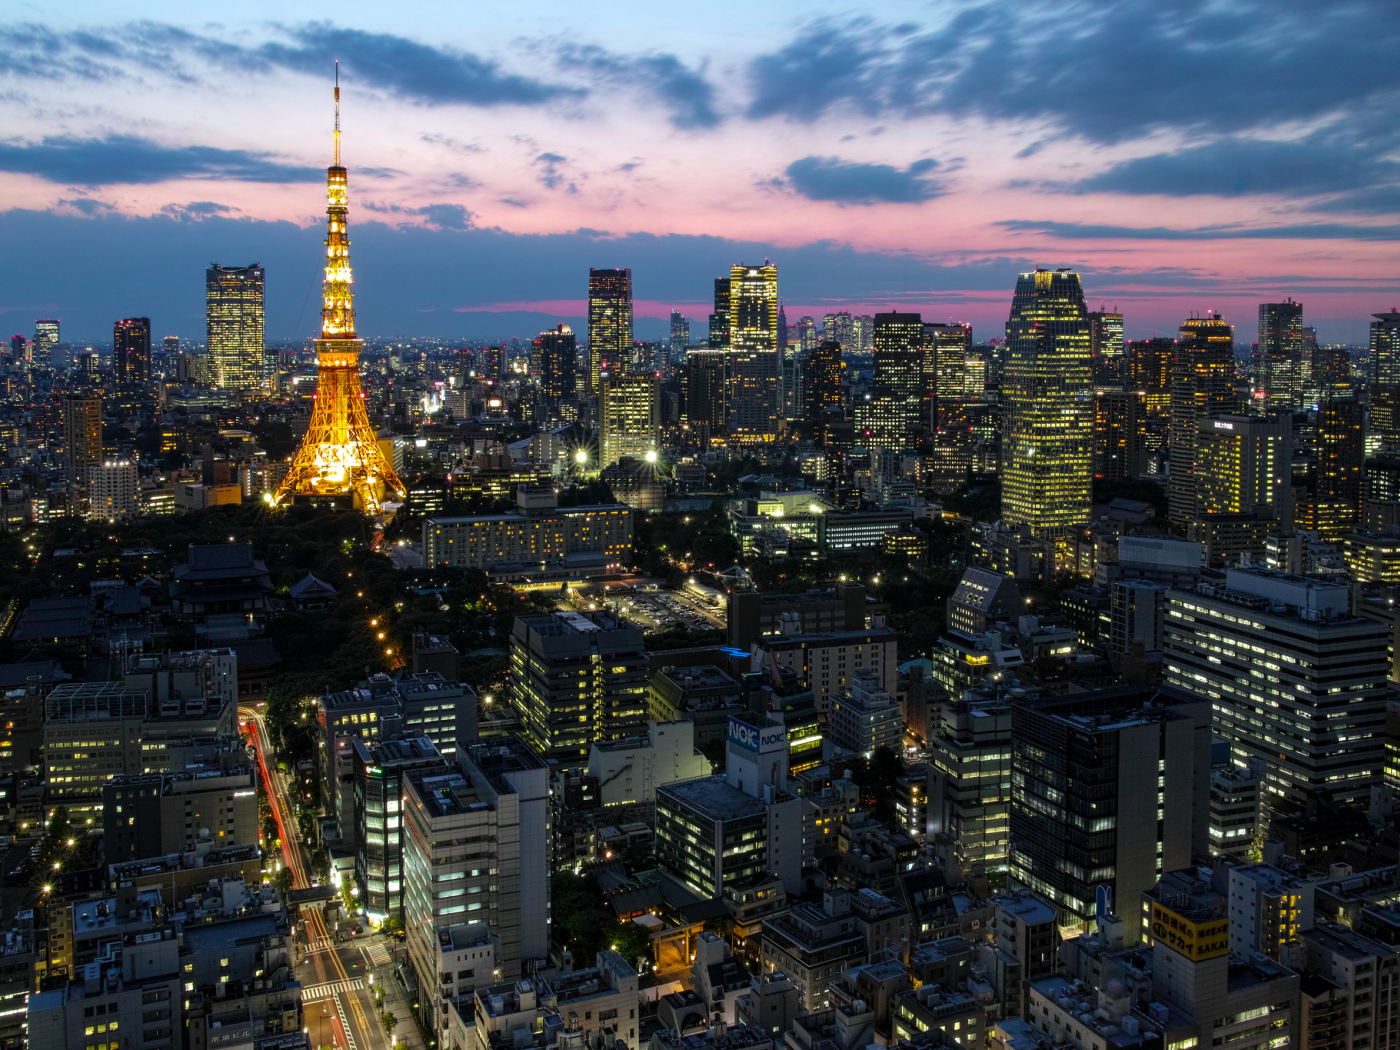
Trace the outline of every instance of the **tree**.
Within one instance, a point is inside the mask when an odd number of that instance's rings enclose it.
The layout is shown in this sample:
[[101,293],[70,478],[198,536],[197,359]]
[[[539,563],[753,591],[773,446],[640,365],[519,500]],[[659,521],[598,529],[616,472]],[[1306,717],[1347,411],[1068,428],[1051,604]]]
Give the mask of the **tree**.
[[285,898],[292,890],[294,883],[294,875],[291,867],[283,867],[278,873],[275,879],[275,884]]
[[620,928],[613,933],[610,946],[627,961],[635,966],[640,958],[654,964],[651,939],[646,929],[634,921],[628,919],[620,924]]
[[386,1011],[379,1016],[381,1024],[386,1034],[392,1035],[393,1030],[398,1026],[398,1018],[390,1011]]
[[400,917],[395,915],[388,917],[384,923],[383,928],[384,932],[390,934],[398,934],[404,931],[404,925]]

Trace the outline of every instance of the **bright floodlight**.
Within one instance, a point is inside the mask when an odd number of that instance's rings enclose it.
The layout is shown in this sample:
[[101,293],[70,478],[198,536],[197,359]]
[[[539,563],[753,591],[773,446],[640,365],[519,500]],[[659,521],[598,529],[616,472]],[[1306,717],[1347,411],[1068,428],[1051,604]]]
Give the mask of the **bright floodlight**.
[[576,461],[581,464],[587,461],[587,455],[586,451],[581,450],[576,453]]
[[645,454],[645,458],[646,462],[651,463],[657,462],[658,457],[655,450],[648,450]]

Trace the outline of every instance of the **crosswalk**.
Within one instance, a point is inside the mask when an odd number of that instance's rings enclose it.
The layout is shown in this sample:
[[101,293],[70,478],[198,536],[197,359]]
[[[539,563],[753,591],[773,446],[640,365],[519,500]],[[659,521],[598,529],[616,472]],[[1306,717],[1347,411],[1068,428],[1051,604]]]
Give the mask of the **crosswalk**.
[[302,1001],[315,1001],[324,998],[328,998],[343,992],[364,990],[365,982],[361,979],[345,979],[304,987],[302,993]]
[[383,944],[373,943],[364,949],[371,965],[376,967],[379,966],[387,965],[393,960],[390,952]]

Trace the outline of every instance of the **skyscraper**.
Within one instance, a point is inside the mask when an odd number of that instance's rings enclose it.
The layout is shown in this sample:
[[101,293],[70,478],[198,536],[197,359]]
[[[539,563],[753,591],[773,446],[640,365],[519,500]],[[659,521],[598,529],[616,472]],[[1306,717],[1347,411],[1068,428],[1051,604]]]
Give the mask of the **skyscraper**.
[[931,431],[950,426],[965,428],[966,365],[972,342],[971,324],[966,323],[924,323],[923,370],[923,390],[926,426]]
[[539,380],[544,397],[552,404],[557,404],[560,399],[576,396],[576,376],[577,354],[576,338],[569,325],[560,323],[555,330],[542,332],[534,344],[538,348]]
[[589,382],[588,393],[595,397],[601,390],[600,375],[623,371],[632,349],[633,328],[632,278],[630,269],[589,269],[588,335]]
[[1067,269],[1020,274],[1006,328],[1010,359],[1003,387],[1006,406],[1002,504],[1002,517],[1011,525],[1027,524],[1040,535],[1060,535],[1090,519],[1093,406],[1090,396],[1090,352],[1087,313],[1079,274]]
[[[1145,411],[1143,395],[1136,391],[1105,391],[1094,394],[1095,410],[1093,464],[1094,477],[1106,480],[1135,480],[1145,470]],[[1191,499],[1194,507],[1194,487]]]
[[875,315],[873,360],[874,366],[875,400],[888,402],[885,416],[902,415],[903,425],[899,428],[905,436],[900,446],[909,445],[908,430],[920,421],[921,410],[929,395],[924,376],[925,331],[921,316],[916,313],[887,312]]
[[669,362],[673,364],[679,363],[683,354],[688,350],[690,339],[690,322],[679,310],[672,310],[670,318]]
[[28,359],[28,352],[29,340],[21,334],[16,334],[11,337],[10,341],[12,356],[15,362],[18,363]]
[[1124,382],[1124,332],[1123,315],[1117,312],[1095,311],[1088,314],[1089,322],[1093,380],[1096,385],[1115,385]]
[[243,267],[227,267],[214,263],[206,271],[207,349],[214,371],[215,386],[237,391],[257,389],[263,382],[264,320],[265,310],[265,270],[256,263]]
[[714,283],[714,312],[709,316],[707,343],[710,349],[727,349],[729,345],[730,278],[715,278]]
[[1376,320],[1371,322],[1369,341],[1371,378],[1373,382],[1383,384],[1400,384],[1400,309],[1393,308],[1389,311],[1372,314]]
[[1196,513],[1195,443],[1201,420],[1232,411],[1234,394],[1233,329],[1217,314],[1209,313],[1203,318],[1189,318],[1180,326],[1172,373],[1170,425],[1169,519],[1173,525],[1185,525]]
[[115,322],[113,337],[113,372],[118,382],[140,383],[149,381],[151,377],[151,331],[149,318],[128,318]]
[[1366,409],[1357,399],[1332,399],[1322,403],[1317,411],[1316,461],[1307,505],[1303,510],[1300,527],[1317,531],[1325,542],[1340,542],[1344,534],[1356,529],[1360,520],[1365,455]]
[[85,394],[71,394],[64,398],[64,438],[66,467],[81,482],[87,482],[89,468],[102,462],[102,426],[103,402],[101,396]]
[[848,353],[856,351],[854,326],[851,314],[847,310],[824,315],[822,337],[824,341],[835,341],[840,344],[843,352]]
[[785,359],[787,353],[789,337],[788,324],[784,306],[779,299],[777,323],[777,348],[781,359]]
[[37,363],[41,366],[47,366],[54,346],[60,342],[60,321],[56,319],[37,319],[35,323],[34,337],[30,345],[27,363],[31,365]]
[[798,349],[804,352],[815,349],[818,344],[818,334],[814,320],[810,315],[805,315],[798,319],[796,328]]
[[840,345],[834,341],[824,341],[810,352],[804,368],[804,385],[805,417],[815,427],[820,426],[825,412],[829,409],[842,409],[844,401],[841,388],[841,374],[843,366]]
[[1129,388],[1143,393],[1145,404],[1150,415],[1157,416],[1168,412],[1170,403],[1171,371],[1175,356],[1175,341],[1167,337],[1154,337],[1149,339],[1134,341],[1128,344],[1127,380]]
[[716,439],[722,444],[727,434],[726,413],[726,355],[720,350],[695,348],[687,353],[683,375],[684,425],[692,441],[705,449]]
[[766,443],[775,440],[778,430],[781,374],[777,340],[778,291],[776,266],[766,261],[762,266],[735,265],[731,268],[728,351],[730,388],[728,419],[731,438],[740,444]]
[[603,376],[600,403],[600,467],[607,467],[626,456],[644,462],[650,452],[654,462],[659,443],[660,410],[659,403],[660,382],[653,373],[639,374],[609,374]]
[[1296,410],[1301,406],[1301,392],[1303,308],[1301,304],[1288,299],[1281,303],[1264,303],[1259,306],[1258,340],[1255,361],[1255,405],[1261,415]]

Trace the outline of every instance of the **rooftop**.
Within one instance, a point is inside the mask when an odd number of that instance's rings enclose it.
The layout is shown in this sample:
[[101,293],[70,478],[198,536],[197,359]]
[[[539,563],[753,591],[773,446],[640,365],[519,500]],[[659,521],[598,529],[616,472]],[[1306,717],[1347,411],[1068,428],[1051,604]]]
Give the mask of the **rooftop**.
[[722,775],[672,783],[661,786],[657,791],[670,795],[707,818],[727,821],[765,814],[767,805],[760,799],[754,797],[727,783]]

